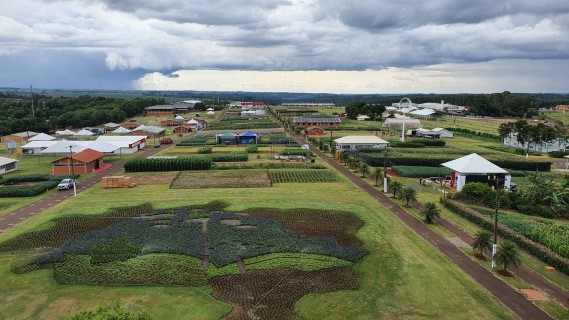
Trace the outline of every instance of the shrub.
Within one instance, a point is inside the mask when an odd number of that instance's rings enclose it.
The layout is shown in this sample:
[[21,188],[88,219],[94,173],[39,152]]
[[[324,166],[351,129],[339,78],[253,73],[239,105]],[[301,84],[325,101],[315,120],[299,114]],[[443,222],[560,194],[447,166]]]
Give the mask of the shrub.
[[301,149],[285,149],[280,152],[280,155],[292,155],[307,156],[312,154],[313,153],[309,150]]
[[552,152],[548,152],[549,157],[556,158],[563,158],[568,155],[569,155],[569,152],[563,151],[550,151]]
[[491,187],[487,184],[479,182],[472,182],[464,185],[462,189],[456,196],[459,199],[473,199],[471,200],[479,199],[485,202],[490,201],[495,197],[494,192]]
[[410,141],[414,143],[419,143],[429,147],[442,147],[446,146],[446,141],[445,141],[441,139],[417,139]]
[[245,151],[248,153],[257,153],[258,151],[258,146],[249,145],[249,147],[248,145]]
[[197,152],[199,154],[210,154],[212,152],[212,148],[210,147],[202,147],[204,148],[199,148]]
[[398,148],[424,148],[426,147],[424,144],[412,142],[393,142],[395,143],[391,143],[391,147]]
[[237,162],[248,161],[248,154],[245,152],[240,151],[236,151],[229,154],[213,155],[209,156],[210,159],[214,162]]
[[33,186],[7,186],[0,188],[0,198],[9,197],[32,197],[38,195],[55,187],[59,184],[59,180],[50,180],[46,181],[43,181]]

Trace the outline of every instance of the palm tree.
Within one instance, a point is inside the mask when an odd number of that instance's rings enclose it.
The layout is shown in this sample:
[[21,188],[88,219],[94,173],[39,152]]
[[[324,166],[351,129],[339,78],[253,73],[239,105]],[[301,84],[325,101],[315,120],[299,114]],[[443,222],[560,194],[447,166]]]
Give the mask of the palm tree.
[[369,167],[366,163],[362,162],[360,162],[359,165],[359,170],[362,175],[362,178],[366,177],[366,175],[370,173]]
[[423,216],[424,214],[424,222],[430,224],[434,222],[435,218],[440,216],[440,210],[436,205],[434,202],[427,202],[425,205],[424,209],[422,211]]
[[514,243],[508,240],[503,240],[498,247],[495,257],[497,264],[503,266],[504,273],[508,273],[507,269],[509,266],[513,266],[517,267],[517,266],[521,265],[521,260],[518,252],[516,247]]
[[396,193],[401,190],[403,186],[401,182],[397,181],[392,181],[389,186],[392,192],[393,192],[393,196],[394,198],[396,197]]
[[490,232],[484,231],[480,231],[475,234],[475,238],[472,244],[472,246],[474,250],[478,250],[479,254],[480,257],[484,257],[484,251],[491,251],[492,247],[492,235]]
[[382,168],[375,168],[372,174],[372,178],[374,179],[376,187],[377,185],[378,187],[378,181],[383,179],[383,173],[381,169]]
[[406,206],[410,206],[409,205],[410,200],[415,200],[416,198],[417,191],[414,188],[410,187],[404,187],[401,191],[403,197],[406,201]]

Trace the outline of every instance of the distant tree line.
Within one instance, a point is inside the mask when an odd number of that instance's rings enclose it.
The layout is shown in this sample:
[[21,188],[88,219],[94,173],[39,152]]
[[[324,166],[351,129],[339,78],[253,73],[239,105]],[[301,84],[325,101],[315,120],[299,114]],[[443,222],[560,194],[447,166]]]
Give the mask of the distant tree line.
[[386,110],[384,105],[374,105],[361,101],[350,102],[346,107],[345,110],[349,119],[356,119],[358,115],[368,115],[371,121],[378,119],[379,121],[382,117],[382,113]]
[[28,130],[47,133],[59,128],[72,127],[77,128],[95,126],[110,122],[120,122],[143,112],[146,107],[165,103],[163,98],[138,98],[130,100],[100,97],[92,97],[88,95],[76,97],[51,97],[37,94],[33,95],[35,117],[32,113],[32,105],[30,96],[20,96],[8,93],[0,93],[0,134],[4,135]]

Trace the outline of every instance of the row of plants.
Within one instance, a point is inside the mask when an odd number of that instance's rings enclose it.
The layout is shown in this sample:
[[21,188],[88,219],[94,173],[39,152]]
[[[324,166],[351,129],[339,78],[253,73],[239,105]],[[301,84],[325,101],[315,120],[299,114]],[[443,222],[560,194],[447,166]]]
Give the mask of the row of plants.
[[173,181],[170,187],[173,189],[194,189],[217,188],[254,188],[271,187],[271,182],[266,171],[260,171],[253,170],[241,172],[237,171],[207,172],[181,172]]
[[[470,154],[465,150],[446,150],[438,152],[431,150],[428,152],[419,152],[402,149],[391,149],[388,155],[389,165],[408,166],[427,166],[434,167],[438,166],[442,163],[454,160],[458,157]],[[551,167],[551,163],[546,161],[541,161],[529,160],[524,158],[493,153],[487,153],[483,155],[486,159],[503,168],[518,170],[535,171],[550,171]],[[365,161],[372,166],[383,166],[384,155],[376,153],[363,153],[359,152],[351,152]]]
[[527,151],[522,148],[515,148],[503,146],[482,145],[480,146],[488,149],[497,151],[502,152],[519,155],[523,155],[525,156],[527,154],[533,156],[542,156],[542,153],[530,151]]
[[187,146],[206,145],[215,145],[218,143],[213,139],[208,139],[208,137],[200,135],[196,135],[192,137],[177,144],[175,145],[178,146]]
[[[529,239],[504,225],[498,225],[498,234],[502,237],[510,240],[514,242],[520,247],[536,257],[554,267],[558,270],[569,275],[569,259],[563,257],[545,246],[535,242]],[[487,230],[493,230],[494,226],[494,222],[486,216],[476,210],[469,208],[458,202],[448,198],[441,198],[441,202],[446,208],[470,221],[475,223]]]
[[304,156],[308,156],[312,155],[312,151],[304,149],[297,149],[287,148],[278,153],[281,155],[291,155]]
[[[409,140],[404,142],[398,141],[390,141],[390,147],[397,148],[414,148],[437,147],[442,147],[446,146],[446,142],[444,140],[438,139],[412,139],[414,140]],[[372,149],[374,148],[370,148],[368,149]]]
[[339,181],[337,177],[334,173],[327,170],[272,170],[268,172],[270,178],[273,183],[303,183],[326,182],[334,182]]
[[[55,176],[39,174],[31,174],[27,175],[23,175],[11,176],[4,178],[0,181],[4,186],[0,187],[0,198],[15,197],[33,197],[56,187],[62,179],[71,178],[77,178],[81,175],[65,175]],[[23,183],[31,183],[38,182],[33,185],[16,185]]]
[[245,152],[248,153],[258,153],[258,146],[254,145],[248,145],[246,148]]
[[435,167],[413,166],[400,166],[392,166],[391,169],[402,176],[410,178],[418,178],[423,177],[421,178],[432,177],[441,177],[447,176],[451,174],[451,170],[445,167]]
[[201,149],[200,147],[197,151],[198,154],[210,154],[212,151],[212,147],[202,147]]
[[225,170],[248,169],[325,169],[327,168],[321,165],[317,165],[306,162],[277,162],[273,161],[271,162],[235,162],[215,163],[214,169],[219,170]]
[[194,156],[190,157],[162,158],[137,158],[128,160],[124,165],[125,172],[149,172],[170,171],[193,170],[210,170],[213,166],[213,161],[212,157],[206,156]]
[[239,162],[248,161],[248,153],[241,151],[234,151],[228,154],[222,154],[210,155],[209,158],[214,162]]
[[[501,213],[498,218],[499,223],[504,225],[528,238],[549,248],[558,254],[566,258],[569,258],[569,226],[551,222],[547,223],[538,221],[533,218],[530,222],[525,217],[518,215]],[[490,209],[478,207],[474,209],[484,214],[490,218],[495,213]]]
[[456,134],[458,135],[476,139],[483,140],[488,140],[502,142],[502,138],[498,135],[484,132],[479,132],[477,131],[464,128],[453,128],[449,127],[444,129],[451,131]]

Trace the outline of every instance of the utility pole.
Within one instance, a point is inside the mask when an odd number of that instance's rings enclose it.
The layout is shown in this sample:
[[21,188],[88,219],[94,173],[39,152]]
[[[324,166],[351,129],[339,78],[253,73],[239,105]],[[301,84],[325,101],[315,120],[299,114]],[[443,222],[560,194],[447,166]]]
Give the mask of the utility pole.
[[494,230],[494,236],[492,250],[492,269],[496,269],[496,262],[497,244],[498,222],[499,203],[500,189],[500,179],[498,175],[495,175],[493,180],[496,184],[496,202],[495,209]]
[[388,150],[388,146],[386,145],[384,152],[384,193],[387,193],[388,191],[388,187],[387,172],[387,168]]
[[73,155],[72,151],[72,147],[71,145],[69,146],[70,152],[70,160],[71,164],[72,178],[73,184],[74,196],[76,197],[77,192],[76,191],[76,185],[74,171],[73,157],[71,156]]

